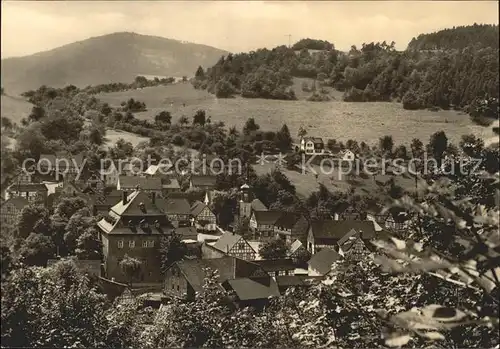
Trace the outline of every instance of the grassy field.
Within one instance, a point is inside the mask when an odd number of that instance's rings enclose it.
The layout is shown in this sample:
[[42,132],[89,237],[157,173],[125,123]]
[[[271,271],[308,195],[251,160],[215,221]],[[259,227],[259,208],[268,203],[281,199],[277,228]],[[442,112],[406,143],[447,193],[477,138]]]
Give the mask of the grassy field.
[[21,119],[27,117],[30,113],[32,109],[33,105],[25,100],[19,97],[14,97],[5,95],[1,95],[1,116],[9,118],[13,122],[19,124],[21,123]]
[[121,138],[128,142],[133,143],[131,144],[135,147],[140,143],[144,141],[149,141],[149,137],[143,137],[139,135],[124,131],[120,130],[111,129],[107,129],[105,139],[106,137],[106,146],[111,147]]
[[[325,174],[320,171],[318,166],[312,166],[318,174],[318,179],[312,172],[304,172],[300,170],[291,170],[284,168],[280,168],[281,172],[286,175],[295,187],[299,196],[306,197],[318,189],[320,183],[326,186],[330,191],[335,192],[339,191],[346,192],[352,187],[355,188],[355,194],[377,196],[380,192],[380,185],[376,183],[384,183],[388,181],[392,175],[378,175],[374,177],[368,176],[357,176],[349,178],[336,169],[330,174]],[[415,190],[421,191],[423,188],[420,182],[415,189],[415,178],[407,174],[403,174],[398,176],[394,176],[395,184],[401,187],[408,192],[415,192]],[[253,167],[258,175],[263,175],[273,170],[274,164],[253,165]]]
[[309,102],[303,99],[309,95],[300,90],[301,79],[296,79],[295,86],[299,101],[286,101],[236,98],[228,99],[218,99],[205,91],[195,89],[188,83],[182,83],[165,86],[146,88],[139,90],[100,94],[99,98],[113,106],[119,106],[121,102],[131,98],[137,99],[146,103],[148,110],[135,116],[142,119],[153,119],[156,114],[163,110],[171,111],[174,121],[184,115],[191,118],[198,109],[205,109],[214,121],[223,121],[226,125],[241,128],[249,117],[253,117],[263,130],[277,130],[284,122],[289,126],[292,136],[296,136],[297,130],[302,126],[306,128],[309,135],[345,141],[349,139],[375,144],[381,136],[392,135],[396,143],[408,143],[415,137],[427,142],[431,134],[439,130],[444,130],[452,142],[457,143],[462,134],[473,133],[484,138],[492,137],[491,130],[472,124],[467,115],[454,111],[442,111],[434,112],[426,110],[412,111],[404,110],[401,104],[380,102],[360,103],[350,103],[341,101],[339,92],[332,92],[335,100],[328,102]]

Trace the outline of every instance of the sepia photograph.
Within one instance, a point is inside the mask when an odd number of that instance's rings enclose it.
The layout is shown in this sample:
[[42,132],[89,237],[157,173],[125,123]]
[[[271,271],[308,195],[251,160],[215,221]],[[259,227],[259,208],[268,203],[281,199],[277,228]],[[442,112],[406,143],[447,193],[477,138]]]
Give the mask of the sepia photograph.
[[0,190],[1,306],[1,348],[301,348],[500,349],[499,319],[500,275],[499,2],[493,1],[41,1],[2,0],[1,5],[1,173]]

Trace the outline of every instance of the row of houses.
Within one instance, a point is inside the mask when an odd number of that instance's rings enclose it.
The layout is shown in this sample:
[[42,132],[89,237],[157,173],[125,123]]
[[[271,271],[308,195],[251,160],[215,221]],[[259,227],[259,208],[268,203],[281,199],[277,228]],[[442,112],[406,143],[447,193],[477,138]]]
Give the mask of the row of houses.
[[330,151],[331,150],[326,149],[325,144],[322,138],[318,137],[304,137],[300,139],[300,144],[297,150],[303,151],[306,155],[327,155],[332,156],[341,161],[352,161],[356,159],[356,154],[351,151],[352,150],[346,149],[342,150],[335,154]]

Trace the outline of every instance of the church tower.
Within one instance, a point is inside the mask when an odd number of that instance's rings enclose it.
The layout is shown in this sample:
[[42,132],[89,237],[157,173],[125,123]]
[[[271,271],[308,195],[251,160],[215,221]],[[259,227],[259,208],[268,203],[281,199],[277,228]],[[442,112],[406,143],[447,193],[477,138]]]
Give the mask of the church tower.
[[252,200],[250,186],[246,183],[240,187],[239,213],[239,218],[245,217],[250,218],[252,207]]

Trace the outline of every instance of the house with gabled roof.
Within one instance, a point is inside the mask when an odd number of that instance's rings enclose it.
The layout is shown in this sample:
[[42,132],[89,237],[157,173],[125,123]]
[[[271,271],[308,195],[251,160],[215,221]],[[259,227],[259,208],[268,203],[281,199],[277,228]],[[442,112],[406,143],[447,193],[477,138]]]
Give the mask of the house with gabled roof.
[[253,211],[249,223],[249,227],[253,234],[256,239],[266,239],[274,237],[274,226],[276,222],[280,217],[282,215],[282,211],[272,210],[268,210],[264,211]]
[[202,246],[202,254],[203,258],[218,258],[224,256],[230,256],[250,261],[256,260],[257,253],[247,241],[241,236],[237,234],[229,232],[225,232],[213,245],[205,243]]
[[293,212],[288,212],[284,211],[286,212],[282,212],[280,216],[274,224],[273,230],[277,238],[283,239],[287,244],[291,244],[293,240],[297,240],[305,241],[306,239],[309,223],[305,217],[301,214]]
[[16,224],[19,215],[24,207],[28,206],[30,203],[26,198],[19,196],[13,197],[9,199],[2,203],[1,210],[1,220],[2,226],[12,226]]
[[175,176],[169,175],[163,175],[159,177],[161,180],[161,184],[162,192],[164,196],[167,196],[173,193],[177,193],[180,192],[181,188],[178,180]]
[[160,178],[152,178],[133,176],[128,176],[120,175],[118,180],[117,189],[118,190],[132,192],[130,191],[139,190],[145,192],[154,192],[158,195],[162,196],[162,183]]
[[159,249],[162,238],[171,236],[175,229],[167,217],[165,210],[165,202],[154,193],[135,191],[131,193],[123,192],[122,197],[110,210],[106,216],[98,222],[103,251],[105,277],[121,282],[128,282],[121,270],[119,264],[125,255],[141,260],[141,269],[138,281],[152,283],[162,281],[162,275],[160,270],[161,260]]
[[31,203],[45,205],[47,204],[48,190],[47,186],[45,184],[37,183],[33,183],[19,184],[15,183],[6,188],[6,195],[5,199],[7,200],[14,197],[22,197]]
[[233,296],[233,300],[236,305],[240,307],[246,307],[250,306],[258,308],[262,308],[268,304],[271,298],[278,297],[280,296],[279,288],[275,278],[267,276],[261,276],[259,277],[249,277],[226,280],[222,285],[226,290],[232,292]]
[[189,300],[194,300],[196,295],[204,292],[203,286],[209,270],[217,273],[217,281],[221,284],[227,280],[243,277],[254,276],[265,276],[265,274],[258,265],[238,258],[227,256],[211,259],[190,259],[174,262],[165,272],[165,276],[163,286],[163,294]]
[[216,217],[212,210],[203,202],[196,200],[191,207],[191,214],[193,221],[194,225],[198,230],[205,231],[217,231],[216,221]]
[[332,153],[331,156],[332,156],[334,160],[341,162],[351,162],[355,160],[356,158],[356,154],[350,150],[348,149],[343,149],[345,150],[340,150],[340,151],[336,153]]
[[310,253],[314,254],[324,248],[328,247],[338,251],[338,242],[348,234],[352,234],[353,231],[359,234],[359,238],[364,242],[374,239],[376,234],[374,223],[371,221],[343,220],[321,220],[312,222],[308,230],[307,243],[307,248]]
[[168,197],[168,198],[163,199],[165,212],[169,220],[177,227],[183,227],[191,225],[191,207],[188,200],[184,198],[172,198]]
[[329,248],[323,248],[318,252],[314,254],[308,262],[308,276],[320,276],[322,277],[330,275],[334,271],[336,262],[342,259],[342,256],[338,252],[333,249]]
[[294,275],[295,266],[292,259],[286,258],[282,258],[278,259],[265,259],[255,260],[254,263],[260,266],[268,275],[273,277],[289,275]]
[[301,139],[300,144],[300,150],[305,152],[307,154],[323,154],[325,149],[325,145],[323,139],[319,137],[305,137]]

